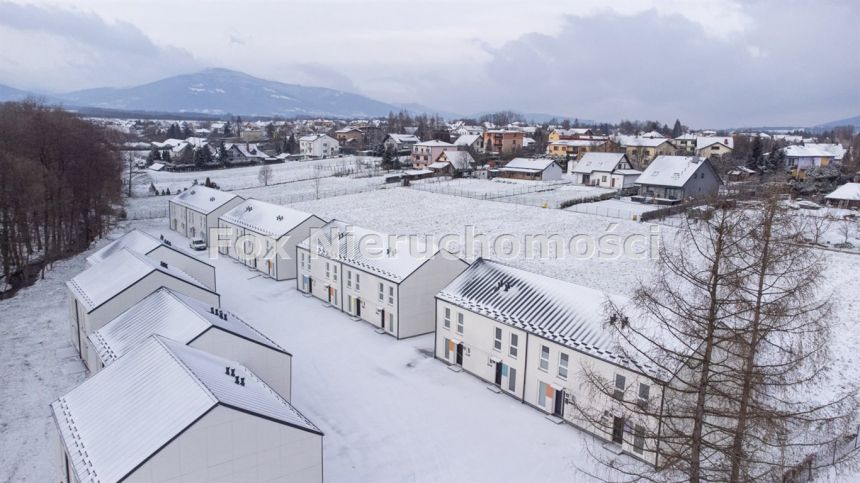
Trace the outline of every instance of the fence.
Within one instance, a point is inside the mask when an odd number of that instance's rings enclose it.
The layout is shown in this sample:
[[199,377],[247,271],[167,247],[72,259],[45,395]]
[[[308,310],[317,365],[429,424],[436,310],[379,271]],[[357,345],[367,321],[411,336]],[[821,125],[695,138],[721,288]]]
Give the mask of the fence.
[[467,182],[491,183],[486,186],[498,187],[505,181],[493,181],[464,179],[458,182],[446,177],[439,177],[411,182],[410,187],[417,190],[481,200],[501,202],[546,208],[561,209],[575,204],[611,198],[615,193],[604,193],[584,196],[580,193],[565,193],[561,188],[573,185],[568,181],[555,181],[535,182],[535,184],[517,183],[510,183],[511,188],[504,187],[492,190],[484,190],[477,186],[469,190]]

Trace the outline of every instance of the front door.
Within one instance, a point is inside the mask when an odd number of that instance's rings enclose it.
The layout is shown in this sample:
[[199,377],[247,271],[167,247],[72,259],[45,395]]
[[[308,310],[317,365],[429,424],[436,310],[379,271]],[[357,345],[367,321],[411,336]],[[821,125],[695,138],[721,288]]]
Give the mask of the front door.
[[456,364],[462,366],[463,360],[463,344],[461,343],[456,345]]
[[502,382],[502,365],[504,365],[500,362],[495,363],[495,377],[494,382],[497,386],[501,386]]
[[553,415],[559,417],[563,417],[564,405],[564,391],[555,390],[553,401],[554,399]]
[[614,417],[613,419],[612,442],[619,444],[623,444],[624,417]]
[[360,317],[361,315],[361,303],[360,299],[355,298],[355,313],[357,317]]
[[381,319],[380,320],[382,329],[385,329],[385,311],[384,309],[380,311],[381,315]]

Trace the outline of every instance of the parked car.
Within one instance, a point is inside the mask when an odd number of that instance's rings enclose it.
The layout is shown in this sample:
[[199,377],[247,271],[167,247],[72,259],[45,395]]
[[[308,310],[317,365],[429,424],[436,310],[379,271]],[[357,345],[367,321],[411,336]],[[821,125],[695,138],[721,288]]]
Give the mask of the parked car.
[[196,238],[191,240],[189,245],[191,249],[198,251],[201,251],[206,249],[207,247],[206,242],[202,239],[198,238]]

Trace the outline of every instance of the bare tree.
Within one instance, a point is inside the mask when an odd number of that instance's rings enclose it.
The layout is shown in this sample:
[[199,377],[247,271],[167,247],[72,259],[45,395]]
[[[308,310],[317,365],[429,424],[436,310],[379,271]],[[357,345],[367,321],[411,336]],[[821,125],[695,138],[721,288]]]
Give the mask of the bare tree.
[[811,238],[813,244],[819,244],[822,237],[831,227],[834,218],[828,214],[821,216],[811,214],[806,216],[804,222],[805,226],[805,230]]
[[853,232],[855,227],[855,221],[849,218],[844,218],[839,220],[838,229],[839,234],[843,236],[843,244],[847,245],[850,237]]
[[270,165],[265,164],[260,167],[258,174],[258,181],[267,187],[273,178],[273,171]]

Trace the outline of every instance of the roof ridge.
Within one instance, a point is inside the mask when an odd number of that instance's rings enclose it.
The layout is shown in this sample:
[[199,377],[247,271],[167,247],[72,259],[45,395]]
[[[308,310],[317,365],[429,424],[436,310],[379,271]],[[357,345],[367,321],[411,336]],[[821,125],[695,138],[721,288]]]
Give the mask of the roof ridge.
[[215,395],[211,389],[205,385],[201,379],[187,364],[174,354],[172,350],[164,343],[165,338],[159,335],[155,334],[152,336],[160,346],[176,363],[180,365],[193,380],[210,398],[215,404],[219,403],[220,401]]

